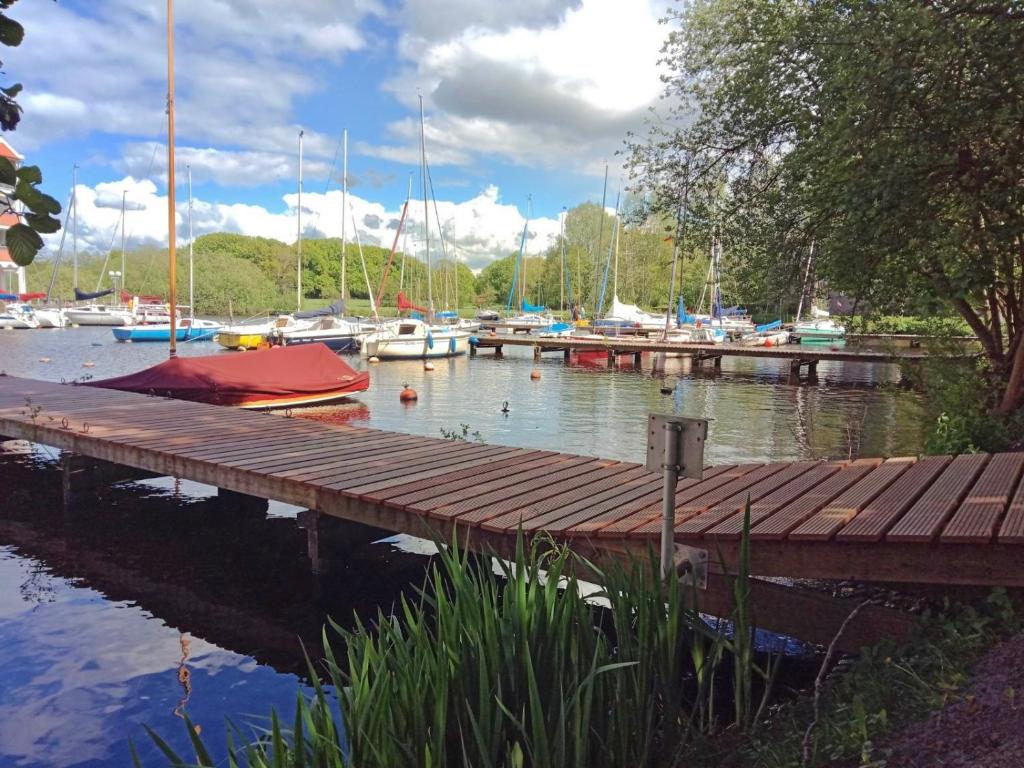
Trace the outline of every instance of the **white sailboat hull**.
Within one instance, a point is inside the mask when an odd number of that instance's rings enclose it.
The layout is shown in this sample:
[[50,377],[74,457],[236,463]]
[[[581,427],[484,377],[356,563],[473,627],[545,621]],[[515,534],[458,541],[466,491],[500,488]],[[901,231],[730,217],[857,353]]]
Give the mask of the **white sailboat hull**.
[[363,357],[376,357],[381,360],[412,359],[427,359],[459,356],[469,352],[469,333],[443,327],[428,327],[422,323],[415,321],[400,323],[368,335],[363,341],[361,350]]
[[129,310],[116,307],[109,307],[98,305],[69,308],[65,310],[65,316],[67,323],[83,326],[121,326],[134,324],[135,320],[133,313]]
[[34,310],[39,328],[62,328],[66,326],[66,321],[63,310],[58,308],[38,308]]

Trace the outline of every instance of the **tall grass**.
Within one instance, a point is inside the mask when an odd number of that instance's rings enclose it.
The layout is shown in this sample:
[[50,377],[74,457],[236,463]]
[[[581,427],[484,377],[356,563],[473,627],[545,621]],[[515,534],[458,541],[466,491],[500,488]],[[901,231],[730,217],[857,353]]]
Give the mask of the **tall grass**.
[[[317,681],[311,701],[301,697],[288,727],[272,716],[268,730],[246,739],[237,727],[230,734],[231,765],[375,767],[450,766],[510,768],[521,766],[676,766],[697,741],[727,727],[750,728],[756,717],[752,691],[770,684],[772,673],[756,664],[746,602],[745,570],[737,582],[738,603],[729,632],[725,624],[707,625],[694,608],[693,588],[660,578],[656,558],[601,570],[549,541],[526,544],[520,536],[514,560],[472,556],[458,545],[443,549],[417,598],[403,599],[394,615],[379,614],[375,622],[349,631],[336,626],[346,651],[336,658],[325,632],[325,679],[333,691]],[[190,730],[198,766],[212,764],[200,738]],[[189,765],[153,734],[171,765]],[[582,566],[601,587],[596,594],[578,579]]]

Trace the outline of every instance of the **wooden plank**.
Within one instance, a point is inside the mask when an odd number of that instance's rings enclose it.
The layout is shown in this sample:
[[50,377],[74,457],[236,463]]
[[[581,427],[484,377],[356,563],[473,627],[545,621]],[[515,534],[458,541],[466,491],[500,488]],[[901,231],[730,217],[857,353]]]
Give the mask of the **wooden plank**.
[[329,435],[314,442],[307,441],[307,449],[296,449],[279,451],[272,459],[253,457],[250,461],[234,464],[250,471],[272,470],[276,473],[298,467],[316,465],[322,466],[334,460],[349,459],[356,456],[385,451],[397,451],[407,446],[421,446],[422,442],[411,436],[400,439],[395,435],[369,439],[335,438]]
[[341,490],[347,487],[361,484],[366,478],[379,476],[388,473],[388,477],[397,477],[403,474],[408,474],[449,461],[455,456],[467,455],[489,455],[487,447],[468,443],[453,443],[444,446],[423,445],[399,451],[385,449],[373,454],[356,458],[333,470],[315,470],[315,474],[300,479],[303,482]]
[[588,496],[581,498],[565,506],[531,519],[525,520],[523,524],[524,530],[541,530],[554,534],[572,530],[604,515],[614,514],[628,506],[640,503],[642,507],[648,505],[646,500],[660,486],[656,476],[648,473],[648,477],[640,477],[592,497]]
[[1008,507],[999,531],[998,543],[1003,544],[1019,544],[1024,543],[1024,480],[1019,485]]
[[421,489],[413,490],[387,500],[388,505],[401,509],[411,511],[424,511],[430,507],[426,505],[420,510],[417,505],[429,504],[431,500],[440,496],[452,494],[467,488],[471,488],[494,479],[523,473],[533,468],[557,463],[562,460],[562,455],[554,452],[539,452],[539,454],[529,454],[510,465],[496,468],[440,486],[436,483],[430,483]]
[[741,511],[749,500],[752,506],[763,497],[782,491],[793,481],[798,479],[816,467],[821,467],[821,462],[797,462],[784,467],[779,471],[712,507],[707,508],[686,520],[676,523],[674,530],[677,535],[688,536],[700,534]]
[[[472,468],[452,473],[444,478],[443,487],[448,491],[457,488],[459,483],[471,485],[478,481],[485,473],[507,468],[534,459],[557,456],[557,452],[545,452],[519,448],[515,448],[495,461],[485,470]],[[423,478],[411,478],[400,484],[389,483],[387,487],[371,491],[365,490],[349,489],[353,493],[359,493],[365,500],[392,505],[401,506],[406,502],[398,500],[423,492],[428,495],[440,486],[434,474]]]
[[[704,480],[687,488],[684,492],[677,491],[675,514],[676,524],[683,522],[696,512],[744,490],[786,465],[742,464],[731,468],[725,472],[711,476],[705,475]],[[660,535],[662,524],[661,494],[660,490],[646,508],[610,524],[602,531],[602,535],[609,536],[628,532],[630,536],[647,538]]]
[[[608,538],[620,538],[625,534],[638,530],[638,523],[652,523],[659,533],[661,524],[661,500],[663,496],[664,481],[655,475],[655,483],[648,494],[634,504],[630,504],[620,510],[606,512],[587,521],[587,527],[600,526],[596,535]],[[705,469],[702,479],[685,478],[677,482],[676,497],[676,513],[687,502],[706,493],[711,489],[727,484],[762,466],[758,464],[730,465],[720,468]],[[643,532],[632,535],[643,536],[648,534]]]
[[[446,486],[449,482],[511,462],[519,461],[527,452],[523,449],[496,446],[494,453],[484,456],[476,456],[438,468],[429,469],[404,478],[404,482],[397,486],[405,488],[414,487],[426,480],[430,480],[439,485]],[[369,483],[365,485],[345,488],[346,493],[356,495],[365,500],[381,503],[380,496],[392,493],[396,487],[394,480],[388,479]]]
[[[881,463],[880,459],[856,460],[840,468],[838,472],[765,519],[760,519],[751,528],[751,540],[782,539],[791,531],[819,511],[827,504],[849,488]],[[731,538],[733,529],[722,529],[732,521],[728,521],[715,530],[720,538]],[[738,530],[742,525],[741,519],[734,535],[739,536]]]
[[[485,522],[482,526],[485,530],[494,531],[509,529],[517,529],[521,526],[526,530],[529,523],[537,518],[566,509],[571,504],[580,500],[581,493],[575,488],[541,500],[529,502]],[[652,474],[643,466],[623,464],[620,472],[609,473],[601,479],[588,482],[584,501],[593,502],[600,500],[603,492],[610,491],[621,492],[625,484],[637,480],[650,480]]]
[[989,458],[986,454],[958,455],[932,483],[916,502],[888,531],[885,538],[897,542],[927,542],[936,539],[945,523],[957,508]]
[[888,459],[798,526],[789,534],[788,538],[797,541],[823,541],[831,539],[836,532],[889,486],[917,461],[914,457]]
[[862,510],[836,534],[837,541],[879,541],[904,512],[914,504],[950,463],[951,456],[931,456],[921,459],[912,466],[891,486],[866,505]]
[[280,472],[268,470],[263,471],[296,481],[324,486],[354,478],[361,478],[370,470],[381,472],[408,466],[415,466],[426,462],[435,457],[442,458],[453,452],[458,453],[466,450],[465,446],[436,447],[411,441],[407,446],[387,447],[375,447],[372,451],[346,458],[310,461],[307,467],[295,467]]
[[1024,453],[994,454],[976,484],[971,488],[960,507],[952,517],[942,533],[941,540],[946,543],[983,543],[991,541],[995,535],[999,523],[1024,470]]
[[[492,502],[502,498],[507,493],[512,494],[529,490],[529,483],[545,483],[553,478],[557,480],[566,476],[581,465],[590,464],[595,460],[587,457],[571,456],[563,456],[557,463],[537,468],[518,475],[490,481],[449,495],[435,498],[430,501],[429,513],[431,517],[446,519],[456,518],[465,512],[479,507],[482,499]],[[416,506],[420,507],[429,502],[423,502]]]
[[[532,504],[544,502],[567,491],[581,492],[584,487],[588,492],[592,486],[610,477],[617,477],[635,466],[598,460],[582,465],[562,475],[555,475],[548,479],[542,487],[517,494],[506,494],[501,498],[489,500],[484,504],[459,516],[460,524],[477,525]],[[514,525],[484,526],[486,530],[494,530],[500,532],[515,532],[518,526],[517,521]]]
[[[844,465],[836,463],[817,463],[813,468],[794,481],[779,489],[751,503],[750,520],[751,529],[759,523],[798,499],[808,496],[816,488],[837,473]],[[723,520],[712,528],[700,531],[707,537],[718,538],[739,538],[743,532],[745,504],[740,506],[735,514]]]

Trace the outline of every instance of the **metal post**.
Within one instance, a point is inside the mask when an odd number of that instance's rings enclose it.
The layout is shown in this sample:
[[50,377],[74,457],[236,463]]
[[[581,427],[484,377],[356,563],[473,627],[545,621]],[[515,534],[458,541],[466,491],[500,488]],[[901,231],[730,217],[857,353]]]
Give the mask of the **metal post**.
[[297,196],[297,311],[301,311],[302,305],[302,203],[303,173],[303,141],[304,131],[300,129],[298,137],[298,173]]
[[679,474],[678,451],[679,441],[677,436],[683,429],[681,424],[668,422],[663,425],[666,434],[665,438],[663,472],[664,470],[663,509],[661,544],[661,572],[663,578],[668,578],[674,573],[674,511],[678,478]]

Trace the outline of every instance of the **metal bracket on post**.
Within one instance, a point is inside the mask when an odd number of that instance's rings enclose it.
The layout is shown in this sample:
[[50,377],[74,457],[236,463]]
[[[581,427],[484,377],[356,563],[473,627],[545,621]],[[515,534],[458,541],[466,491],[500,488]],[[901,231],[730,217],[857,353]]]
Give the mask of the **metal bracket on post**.
[[674,570],[681,583],[694,586],[702,590],[707,588],[708,580],[708,554],[707,550],[674,543],[673,552],[673,564]]
[[650,414],[649,421],[646,468],[651,471],[664,473],[662,535],[661,540],[661,569],[663,577],[668,578],[676,569],[674,545],[674,514],[676,485],[680,476],[701,479],[703,472],[703,450],[707,435],[708,421],[704,419],[696,419],[666,415]]

